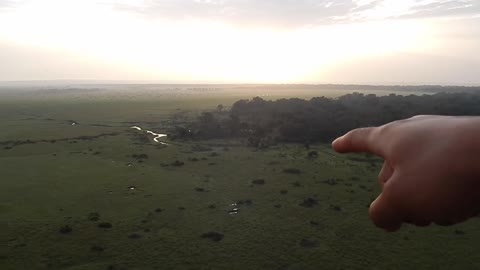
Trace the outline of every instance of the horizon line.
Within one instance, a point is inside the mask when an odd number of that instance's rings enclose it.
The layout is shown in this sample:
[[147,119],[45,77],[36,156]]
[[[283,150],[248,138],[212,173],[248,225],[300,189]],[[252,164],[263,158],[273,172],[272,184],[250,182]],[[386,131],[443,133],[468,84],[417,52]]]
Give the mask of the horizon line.
[[355,86],[400,86],[404,87],[413,86],[431,86],[454,87],[452,86],[461,87],[480,87],[480,83],[461,84],[457,83],[451,83],[447,82],[443,83],[418,83],[410,82],[404,83],[392,82],[376,83],[370,82],[354,83],[318,82],[286,82],[282,83],[260,82],[233,82],[211,81],[191,81],[169,80],[104,80],[76,79],[72,80],[66,79],[54,79],[52,80],[0,80],[0,85],[5,84],[36,84],[34,83],[43,84],[47,83],[62,84],[81,84],[92,85],[96,84],[117,85],[125,84],[123,85],[147,84],[170,85],[253,85],[276,85],[280,86],[285,85],[295,85],[318,86],[332,85]]

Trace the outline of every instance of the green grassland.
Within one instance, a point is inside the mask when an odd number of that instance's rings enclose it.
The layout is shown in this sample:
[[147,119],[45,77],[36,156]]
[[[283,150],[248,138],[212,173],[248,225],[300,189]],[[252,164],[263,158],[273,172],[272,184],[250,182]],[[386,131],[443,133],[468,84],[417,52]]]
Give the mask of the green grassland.
[[[0,242],[0,269],[480,269],[480,224],[477,219],[451,227],[418,228],[406,225],[399,232],[390,234],[374,227],[367,216],[368,205],[380,191],[375,178],[382,164],[380,159],[365,155],[337,155],[326,145],[312,145],[307,150],[303,145],[282,144],[260,151],[246,147],[242,140],[219,140],[188,142],[166,140],[168,147],[146,139],[139,131],[129,128],[134,125],[158,132],[166,130],[172,113],[183,111],[194,113],[213,108],[218,104],[230,105],[242,95],[193,95],[177,96],[161,95],[148,98],[109,98],[57,97],[51,94],[33,97],[8,95],[0,101]],[[309,151],[317,151],[318,157],[308,158]],[[214,231],[219,238],[201,236]],[[291,174],[283,170],[292,168],[299,170]]]

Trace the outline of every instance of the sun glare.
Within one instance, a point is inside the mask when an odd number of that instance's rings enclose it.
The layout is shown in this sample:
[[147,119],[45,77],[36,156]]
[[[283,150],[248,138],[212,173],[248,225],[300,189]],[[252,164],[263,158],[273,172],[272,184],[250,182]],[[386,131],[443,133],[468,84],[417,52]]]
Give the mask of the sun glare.
[[330,64],[352,57],[416,50],[426,41],[421,39],[428,25],[418,21],[394,21],[336,25],[296,29],[240,28],[218,22],[204,21],[171,21],[146,19],[136,15],[82,1],[33,1],[23,8],[0,17],[0,39],[26,46],[65,51],[72,55],[83,56],[100,61],[115,62],[143,75],[144,79],[163,79],[176,80],[185,79],[210,81],[259,82],[287,83],[305,80],[314,73],[321,77],[322,70],[328,69]]

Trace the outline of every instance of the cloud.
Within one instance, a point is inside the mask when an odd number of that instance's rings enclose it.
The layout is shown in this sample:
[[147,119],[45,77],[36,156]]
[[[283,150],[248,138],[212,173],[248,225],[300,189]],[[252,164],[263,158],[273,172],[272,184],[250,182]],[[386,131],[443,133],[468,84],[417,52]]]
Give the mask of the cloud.
[[14,7],[15,5],[15,1],[9,0],[0,0],[0,10]]
[[472,1],[444,1],[442,2],[435,2],[419,6],[412,8],[412,14],[406,17],[425,17],[448,16],[454,16],[471,15],[480,14],[480,5]]
[[[82,0],[83,3],[105,6],[117,11],[133,13],[154,20],[167,20],[171,21],[194,20],[216,21],[233,25],[290,28],[352,22],[391,19],[416,18],[478,16],[480,12],[480,1],[474,0],[327,0],[195,0]],[[11,10],[17,8],[22,8],[23,4],[34,3],[36,0],[0,0],[0,11]],[[75,3],[75,0],[47,0],[41,3],[59,3],[64,4],[70,2]]]
[[115,2],[110,3],[114,8],[125,11],[134,12],[156,19],[179,20],[190,19],[219,21],[231,24],[242,25],[261,25],[265,27],[296,27],[344,22],[363,21],[400,18],[417,18],[451,16],[460,16],[480,14],[480,4],[475,0],[401,0],[317,0],[265,0],[261,1],[255,0],[163,0],[159,1],[149,0],[134,0],[121,3]]
[[333,17],[348,13],[348,11],[356,6],[351,1],[339,0],[341,1],[322,0],[318,1],[312,0],[266,0],[262,1],[250,0],[166,0],[162,1],[140,1],[127,3],[113,4],[115,8],[125,11],[130,11],[139,13],[150,17],[151,18],[173,20],[191,19],[200,20],[211,20],[225,22],[231,24],[256,25],[282,27],[312,25],[327,23]]
[[480,13],[480,5],[475,0],[443,0],[439,1],[429,0],[405,0],[403,1],[387,0],[381,1],[372,1],[368,4],[368,8],[361,8],[360,10],[356,10],[345,16],[344,19],[358,20],[385,19],[414,18],[446,17],[447,16],[458,17]]

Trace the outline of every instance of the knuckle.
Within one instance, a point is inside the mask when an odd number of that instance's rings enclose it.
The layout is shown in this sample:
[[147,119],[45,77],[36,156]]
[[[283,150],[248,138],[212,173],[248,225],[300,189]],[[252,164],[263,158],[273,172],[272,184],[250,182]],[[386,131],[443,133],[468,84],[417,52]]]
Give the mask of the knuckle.
[[373,131],[375,137],[381,140],[387,138],[391,137],[391,134],[393,134],[394,130],[398,124],[397,122],[393,122],[386,124],[375,129],[374,133]]

